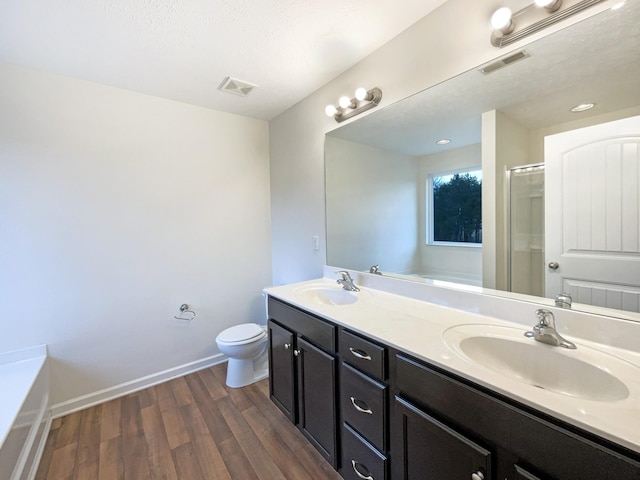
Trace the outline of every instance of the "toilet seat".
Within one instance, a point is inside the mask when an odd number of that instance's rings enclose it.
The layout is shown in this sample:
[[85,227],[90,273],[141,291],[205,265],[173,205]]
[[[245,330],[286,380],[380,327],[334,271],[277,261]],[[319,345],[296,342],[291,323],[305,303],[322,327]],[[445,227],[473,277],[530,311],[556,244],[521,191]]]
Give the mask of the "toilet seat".
[[220,333],[216,339],[217,342],[232,345],[240,345],[250,343],[258,340],[267,335],[266,332],[262,326],[254,323],[247,323],[234,326],[226,329]]

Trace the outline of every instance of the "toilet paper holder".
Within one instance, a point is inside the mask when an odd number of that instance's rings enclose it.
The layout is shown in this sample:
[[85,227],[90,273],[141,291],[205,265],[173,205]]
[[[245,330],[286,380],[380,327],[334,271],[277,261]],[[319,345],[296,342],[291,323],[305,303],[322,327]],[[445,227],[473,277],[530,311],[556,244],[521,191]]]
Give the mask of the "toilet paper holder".
[[196,315],[195,311],[190,310],[188,304],[183,304],[179,307],[180,313],[181,314],[173,317],[178,320],[189,321],[193,320],[196,316]]

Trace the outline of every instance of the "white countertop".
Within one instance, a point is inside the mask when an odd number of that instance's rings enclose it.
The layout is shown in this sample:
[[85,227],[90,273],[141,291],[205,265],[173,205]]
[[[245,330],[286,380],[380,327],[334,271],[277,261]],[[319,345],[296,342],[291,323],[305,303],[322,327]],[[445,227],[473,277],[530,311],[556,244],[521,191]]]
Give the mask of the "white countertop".
[[[329,288],[340,288],[333,279],[325,278],[264,289],[267,295],[277,298],[426,361],[517,401],[640,453],[640,353],[571,336],[562,332],[563,336],[580,346],[606,353],[627,362],[628,367],[624,373],[610,372],[625,383],[631,393],[624,400],[608,401],[597,401],[574,397],[535,387],[493,371],[456,354],[443,340],[443,333],[451,327],[464,324],[498,325],[516,327],[524,331],[528,329],[521,323],[512,323],[492,317],[460,310],[361,286],[357,303],[346,305],[335,305],[311,302],[299,294],[301,289],[312,286],[325,286]],[[536,322],[531,307],[531,327]],[[540,344],[541,348],[560,349],[552,346]],[[495,301],[510,302],[502,298]]]

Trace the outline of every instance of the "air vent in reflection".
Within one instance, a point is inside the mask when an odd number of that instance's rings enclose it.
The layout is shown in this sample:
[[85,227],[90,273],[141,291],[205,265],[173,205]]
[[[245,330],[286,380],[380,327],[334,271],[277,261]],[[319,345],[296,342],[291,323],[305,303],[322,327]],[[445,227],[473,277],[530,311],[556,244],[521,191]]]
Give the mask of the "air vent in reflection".
[[482,74],[486,75],[530,56],[529,53],[524,50],[514,53],[513,53],[481,68],[479,70]]

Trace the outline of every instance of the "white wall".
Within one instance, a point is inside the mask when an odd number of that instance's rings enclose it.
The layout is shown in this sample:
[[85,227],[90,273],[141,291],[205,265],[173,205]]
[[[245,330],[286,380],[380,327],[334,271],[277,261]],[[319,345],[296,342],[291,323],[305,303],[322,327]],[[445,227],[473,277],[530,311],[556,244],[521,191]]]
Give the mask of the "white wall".
[[368,270],[372,265],[380,264],[382,269],[396,273],[413,273],[418,268],[420,251],[418,230],[419,226],[418,205],[420,201],[418,194],[418,162],[415,157],[372,147],[327,136],[325,147],[327,206],[327,243],[333,246],[326,253],[331,265],[347,267],[358,270]]
[[325,236],[323,169],[323,134],[337,127],[336,121],[324,115],[324,106],[335,102],[342,95],[352,95],[356,87],[380,87],[384,93],[381,105],[367,114],[470,69],[520,48],[526,44],[605,9],[606,5],[599,5],[513,45],[504,49],[498,49],[490,45],[489,18],[495,9],[504,5],[496,1],[449,0],[439,8],[419,21],[410,28],[349,70],[270,122],[270,151],[271,175],[274,285],[321,276],[325,255],[324,244],[319,251],[313,251],[311,239],[313,235]]
[[[225,327],[245,321],[264,322],[264,303],[260,292],[271,280],[270,245],[268,123],[109,87],[0,64],[0,303],[2,307],[0,352],[47,343],[52,361],[52,403],[62,402],[194,362],[211,362],[216,354],[215,336]],[[198,316],[190,323],[173,320],[183,302],[194,308]]]

